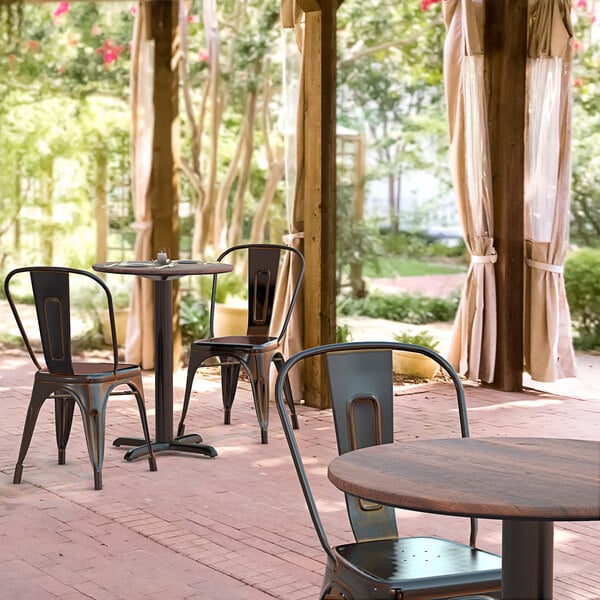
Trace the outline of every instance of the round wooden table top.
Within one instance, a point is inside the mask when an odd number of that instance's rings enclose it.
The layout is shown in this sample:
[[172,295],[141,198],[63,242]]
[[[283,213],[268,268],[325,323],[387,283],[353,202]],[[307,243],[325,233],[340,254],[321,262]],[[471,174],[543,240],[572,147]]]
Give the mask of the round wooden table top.
[[131,274],[157,280],[164,280],[177,278],[190,275],[223,273],[232,271],[233,267],[231,264],[217,262],[213,263],[200,261],[184,260],[173,260],[164,265],[159,265],[156,261],[150,260],[145,261],[130,261],[97,263],[92,266],[94,270],[100,272],[124,274]]
[[386,505],[425,512],[476,517],[521,520],[600,520],[600,442],[568,439],[489,437],[418,440],[375,446],[347,453],[334,459],[329,466],[328,477],[335,486],[350,494]]

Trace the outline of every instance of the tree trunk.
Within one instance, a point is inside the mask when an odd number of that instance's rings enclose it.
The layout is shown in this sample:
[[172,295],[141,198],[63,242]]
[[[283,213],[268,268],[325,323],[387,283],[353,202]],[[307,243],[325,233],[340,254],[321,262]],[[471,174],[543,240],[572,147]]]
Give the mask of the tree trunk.
[[96,171],[95,194],[95,213],[96,235],[96,262],[106,262],[108,259],[108,224],[107,201],[107,193],[106,189],[107,183],[107,157],[105,147],[95,151]]
[[276,193],[278,185],[285,173],[285,161],[281,158],[271,165],[269,177],[267,181],[262,195],[255,212],[252,227],[250,238],[250,243],[259,243],[263,241],[269,210]]

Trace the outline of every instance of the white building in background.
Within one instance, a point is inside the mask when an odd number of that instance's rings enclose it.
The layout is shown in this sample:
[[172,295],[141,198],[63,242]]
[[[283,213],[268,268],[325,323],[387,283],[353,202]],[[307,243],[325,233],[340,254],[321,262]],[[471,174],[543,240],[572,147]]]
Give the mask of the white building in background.
[[[450,244],[455,243],[462,237],[460,222],[455,199],[451,190],[449,191],[446,183],[438,180],[429,173],[417,171],[403,175],[399,216],[400,230],[426,233]],[[387,181],[383,180],[367,181],[365,199],[365,217],[380,220],[383,227],[389,226],[388,190]]]

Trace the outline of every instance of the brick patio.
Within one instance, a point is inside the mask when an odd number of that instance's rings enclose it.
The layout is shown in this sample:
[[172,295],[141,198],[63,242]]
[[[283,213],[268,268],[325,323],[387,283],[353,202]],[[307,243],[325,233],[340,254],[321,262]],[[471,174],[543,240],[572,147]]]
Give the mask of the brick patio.
[[[198,376],[187,425],[188,431],[200,431],[206,442],[216,447],[220,455],[213,459],[192,455],[158,454],[158,472],[149,473],[147,461],[124,462],[122,449],[112,447],[109,442],[118,435],[138,435],[139,429],[134,401],[115,398],[108,406],[108,429],[102,492],[93,491],[93,480],[80,421],[76,414],[65,466],[56,465],[52,403],[44,407],[26,462],[21,486],[11,484],[32,378],[28,357],[17,351],[6,351],[0,363],[0,569],[2,585],[0,598],[41,600],[46,598],[127,600],[146,599],[258,600],[272,598],[299,600],[318,598],[325,559],[308,517],[276,413],[272,413],[269,446],[262,445],[248,387],[243,384],[233,409],[231,426],[224,426],[215,381]],[[466,388],[472,436],[531,435],[598,439],[600,428],[600,401],[579,393],[575,381],[568,397],[545,392],[502,393],[467,384]],[[600,522],[558,523],[555,530],[555,598],[562,600],[600,599]],[[318,411],[300,405],[300,439],[309,452],[305,454],[331,542],[352,540],[342,495],[326,480],[325,469],[334,452],[329,411]],[[397,401],[397,437],[452,436],[456,419],[446,383],[404,387]],[[398,514],[401,534],[436,534],[467,541],[467,523],[462,519],[403,512]],[[500,552],[501,522],[480,520],[479,546]],[[175,374],[175,421],[179,417],[185,372]],[[148,374],[145,381],[149,417],[153,426],[153,374]],[[403,431],[404,422],[410,423],[411,432]]]

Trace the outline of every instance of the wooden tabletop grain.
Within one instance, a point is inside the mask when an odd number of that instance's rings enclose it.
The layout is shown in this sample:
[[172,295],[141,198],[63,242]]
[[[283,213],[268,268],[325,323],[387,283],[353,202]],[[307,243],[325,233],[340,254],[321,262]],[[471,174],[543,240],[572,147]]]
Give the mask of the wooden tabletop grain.
[[333,460],[329,466],[328,477],[336,487],[353,495],[391,506],[432,513],[518,520],[600,520],[600,442],[568,439],[490,437],[419,440],[375,446],[348,453]]

